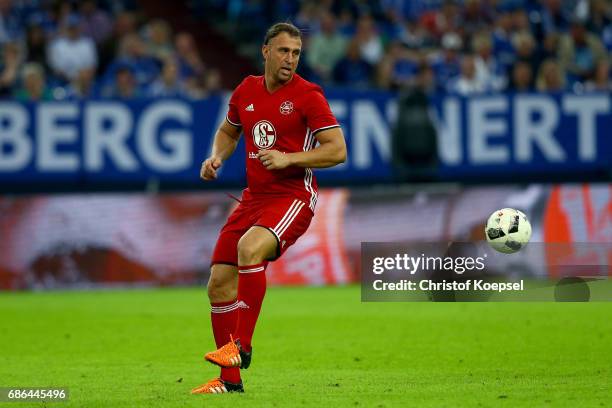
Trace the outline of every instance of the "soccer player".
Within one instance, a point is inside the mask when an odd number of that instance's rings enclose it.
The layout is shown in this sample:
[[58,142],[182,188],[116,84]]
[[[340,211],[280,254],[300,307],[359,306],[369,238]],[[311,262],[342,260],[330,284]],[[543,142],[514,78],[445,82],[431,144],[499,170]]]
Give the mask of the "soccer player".
[[239,370],[249,368],[252,354],[251,342],[266,290],[265,270],[269,261],[277,259],[306,231],[314,214],[317,198],[317,184],[311,168],[322,168],[334,166],[346,160],[346,147],[342,131],[332,113],[320,87],[305,80],[296,74],[302,44],[300,30],[288,23],[276,23],[267,31],[262,48],[264,62],[264,76],[248,76],[232,93],[226,119],[216,132],[211,156],[203,162],[200,175],[205,180],[215,180],[220,167],[234,151],[241,133],[245,134],[247,187],[243,192],[240,204],[230,216],[221,231],[212,256],[208,294],[211,304],[211,318],[214,337],[218,349],[205,355],[206,360],[221,367],[221,376],[191,390],[195,394],[244,392]]

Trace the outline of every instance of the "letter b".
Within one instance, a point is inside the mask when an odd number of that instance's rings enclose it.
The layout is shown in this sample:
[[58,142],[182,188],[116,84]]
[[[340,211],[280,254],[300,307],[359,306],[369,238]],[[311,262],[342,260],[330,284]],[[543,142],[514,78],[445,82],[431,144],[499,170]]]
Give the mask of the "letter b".
[[[32,144],[26,132],[28,124],[28,116],[26,110],[20,105],[9,103],[0,104],[0,171],[18,171],[27,166],[31,159],[32,151]],[[8,145],[9,149],[4,148]]]

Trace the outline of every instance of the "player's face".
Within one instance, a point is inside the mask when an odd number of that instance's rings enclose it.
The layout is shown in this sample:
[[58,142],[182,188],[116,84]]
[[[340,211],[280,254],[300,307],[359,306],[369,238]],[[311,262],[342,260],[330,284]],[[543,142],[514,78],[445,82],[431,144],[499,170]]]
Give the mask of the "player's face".
[[272,75],[272,79],[276,82],[280,83],[284,83],[291,79],[297,68],[301,51],[301,41],[299,37],[293,37],[285,32],[281,32],[280,34],[271,39],[267,45],[264,45],[262,50],[265,61],[266,73]]

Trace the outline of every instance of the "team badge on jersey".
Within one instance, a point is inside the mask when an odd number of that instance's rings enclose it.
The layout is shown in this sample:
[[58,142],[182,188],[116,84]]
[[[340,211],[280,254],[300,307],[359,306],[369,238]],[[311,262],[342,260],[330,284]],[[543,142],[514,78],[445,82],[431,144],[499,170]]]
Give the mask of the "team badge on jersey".
[[255,145],[261,149],[270,149],[274,144],[276,140],[276,134],[274,126],[269,121],[263,120],[258,122],[253,126],[252,130],[253,140]]
[[280,106],[280,113],[284,115],[288,115],[292,113],[293,111],[293,103],[290,101],[284,101]]

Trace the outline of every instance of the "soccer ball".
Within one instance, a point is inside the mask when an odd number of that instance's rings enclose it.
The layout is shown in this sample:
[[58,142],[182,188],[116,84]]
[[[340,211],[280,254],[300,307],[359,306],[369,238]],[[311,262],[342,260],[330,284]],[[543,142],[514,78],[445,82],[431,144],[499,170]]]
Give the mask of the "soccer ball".
[[510,208],[505,208],[494,212],[488,219],[485,229],[485,234],[488,242],[493,249],[503,253],[515,253],[525,246],[529,241],[531,236],[532,230],[531,226],[525,214],[518,210]]

